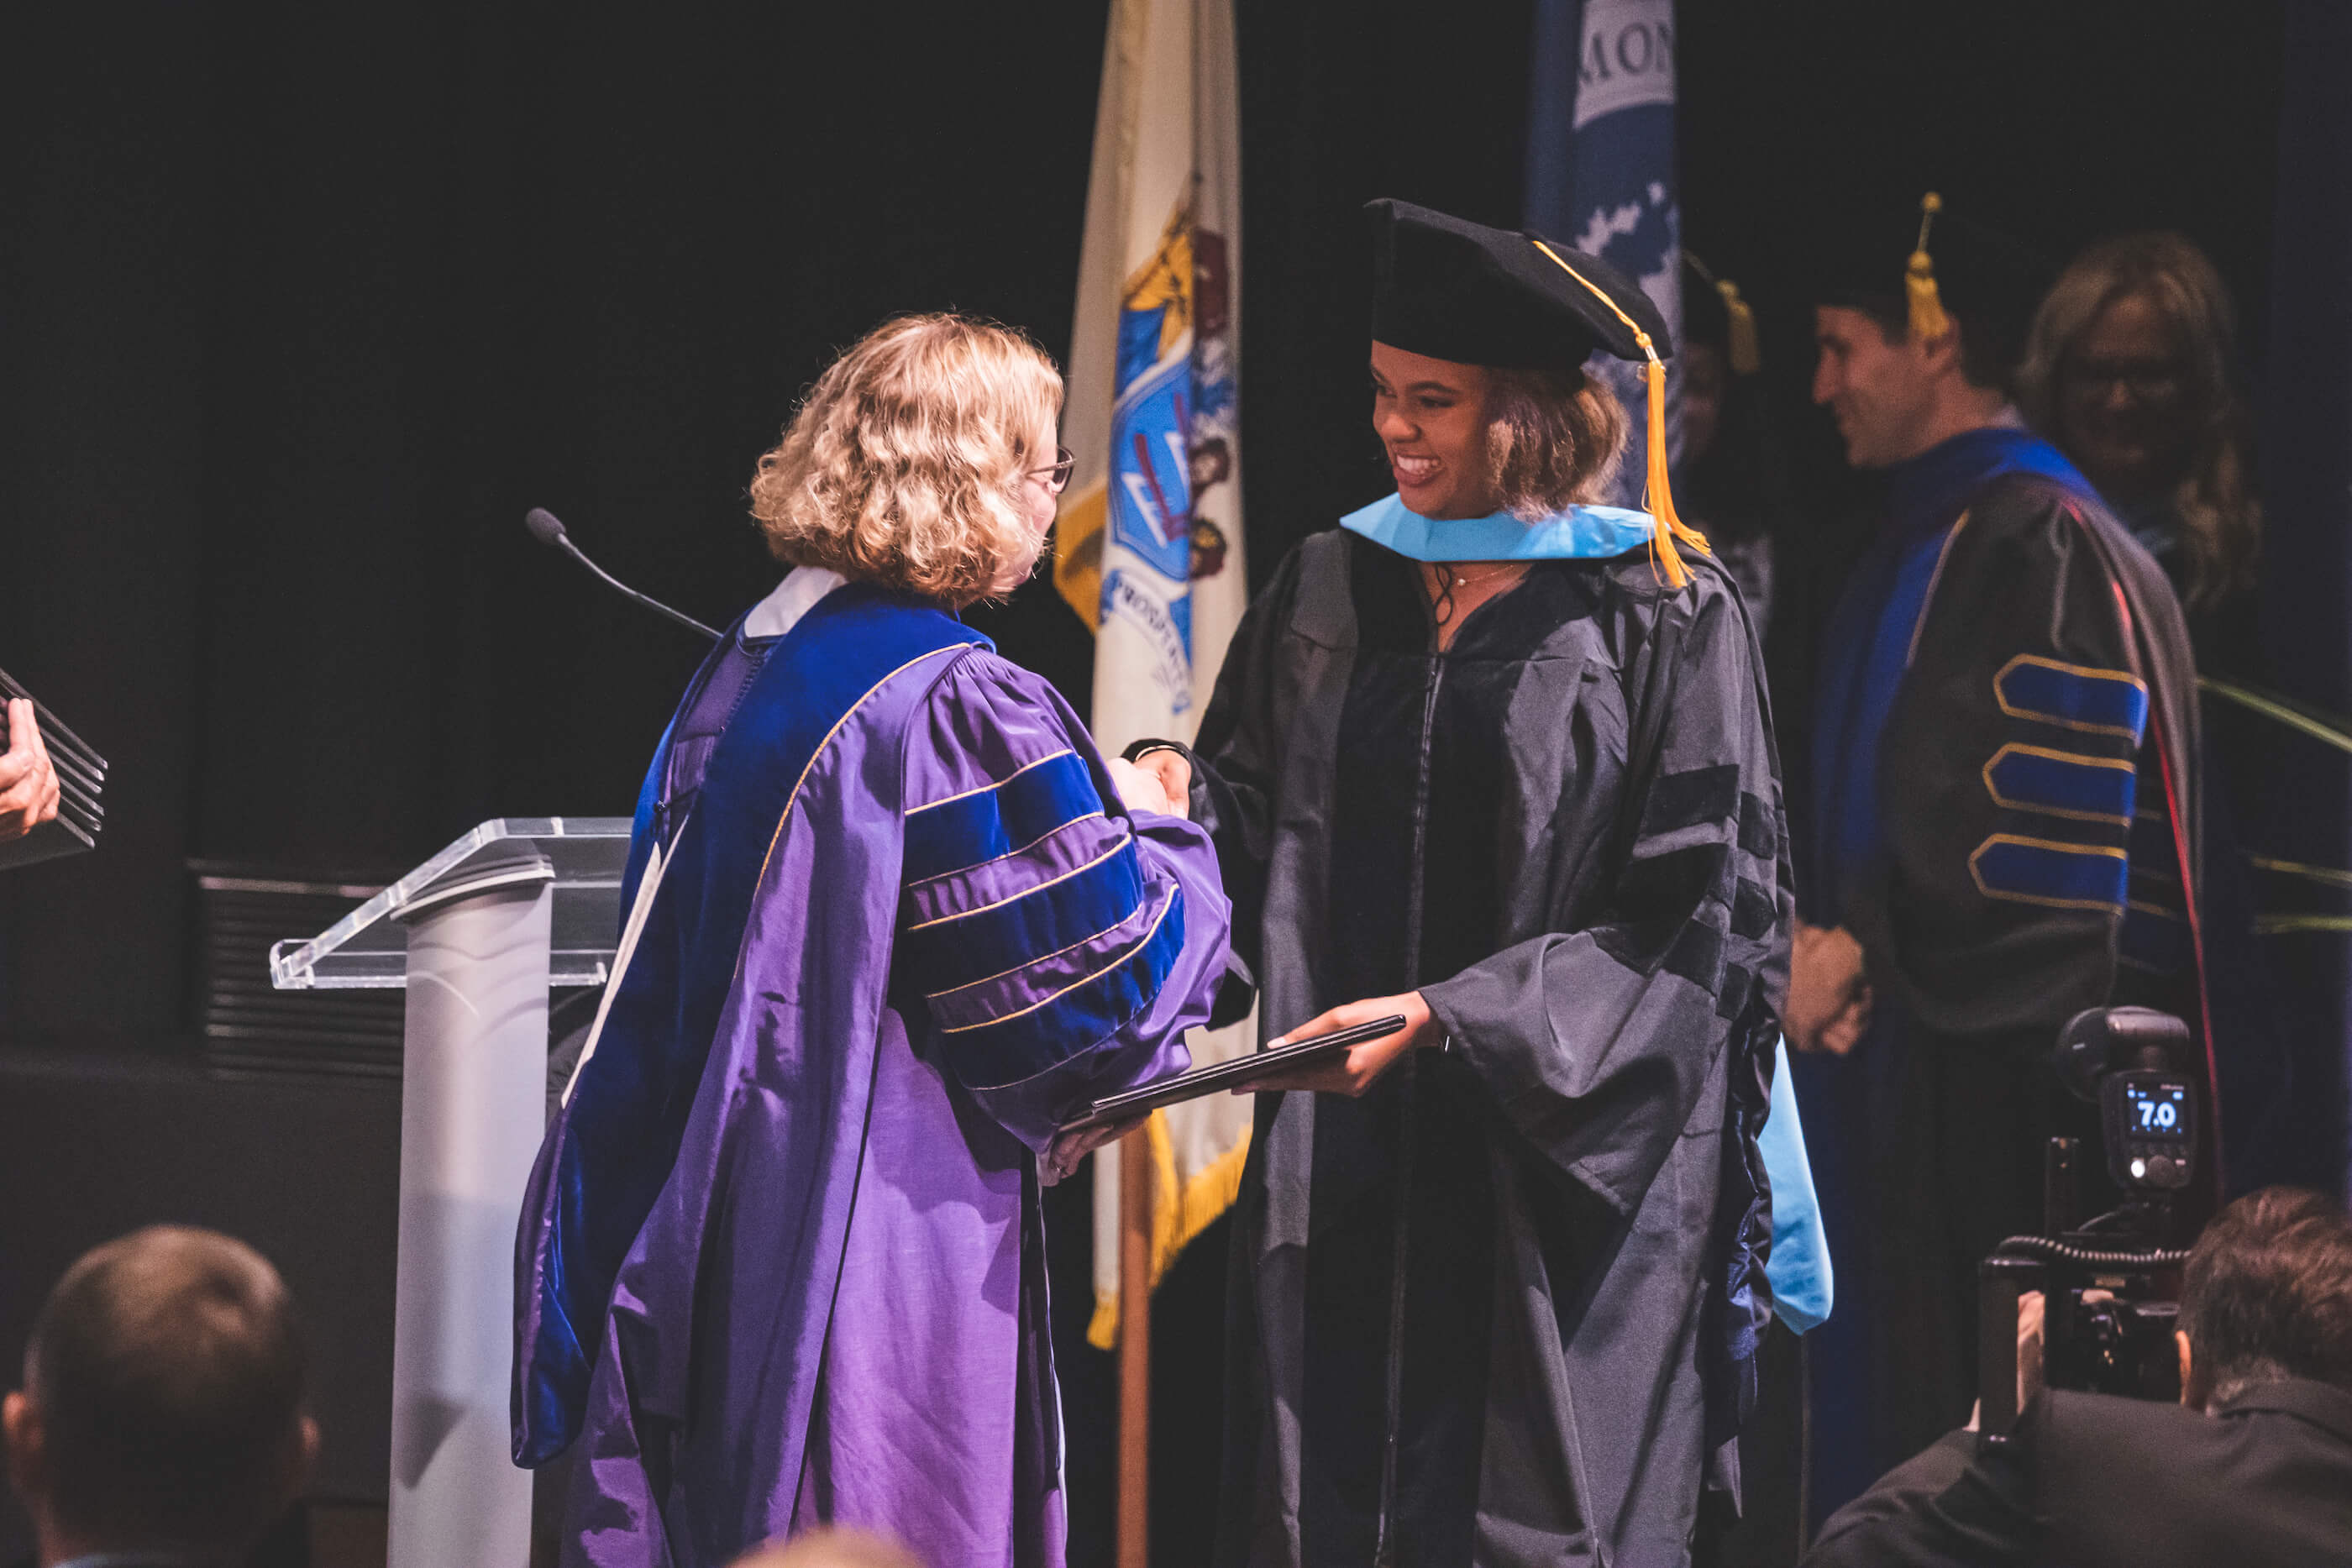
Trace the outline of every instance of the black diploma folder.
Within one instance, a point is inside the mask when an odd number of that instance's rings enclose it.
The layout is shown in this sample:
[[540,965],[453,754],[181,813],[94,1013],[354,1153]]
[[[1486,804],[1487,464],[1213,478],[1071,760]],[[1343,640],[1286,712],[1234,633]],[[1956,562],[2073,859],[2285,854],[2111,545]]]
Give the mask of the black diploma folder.
[[1362,1043],[1391,1034],[1406,1026],[1404,1016],[1397,1015],[1202,1067],[1138,1088],[1095,1101],[1088,1111],[1063,1125],[1062,1133],[1078,1132],[1222,1091],[1246,1089],[1250,1084],[1297,1066],[1307,1065]]

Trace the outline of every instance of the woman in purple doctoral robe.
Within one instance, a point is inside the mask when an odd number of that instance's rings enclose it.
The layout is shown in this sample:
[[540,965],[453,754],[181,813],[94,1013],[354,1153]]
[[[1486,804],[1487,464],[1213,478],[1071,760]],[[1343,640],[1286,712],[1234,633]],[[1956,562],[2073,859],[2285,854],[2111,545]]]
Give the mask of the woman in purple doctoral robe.
[[645,782],[623,898],[629,915],[602,1015],[534,1169],[518,1239],[515,1458],[539,1467],[576,1445],[563,1520],[567,1564],[719,1565],[750,1544],[825,1521],[888,1531],[938,1565],[1062,1563],[1059,1407],[1050,1359],[1037,1189],[1076,1158],[1055,1128],[1095,1098],[1184,1067],[1183,1030],[1203,1021],[1225,958],[1228,909],[1203,831],[1165,812],[1156,785],[1121,762],[1106,762],[1059,697],[956,620],[954,607],[1019,582],[1034,562],[1068,464],[1053,460],[1061,384],[1048,360],[1014,333],[950,317],[911,317],[880,328],[825,372],[752,484],[754,511],[791,575],[727,633],[689,687]]

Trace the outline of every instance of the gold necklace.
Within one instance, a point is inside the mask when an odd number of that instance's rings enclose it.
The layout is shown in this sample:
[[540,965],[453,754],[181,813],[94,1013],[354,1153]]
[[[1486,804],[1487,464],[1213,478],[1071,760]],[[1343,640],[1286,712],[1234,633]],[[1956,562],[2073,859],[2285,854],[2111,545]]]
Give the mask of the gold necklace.
[[1432,611],[1434,622],[1442,627],[1450,623],[1458,609],[1454,596],[1456,587],[1470,588],[1486,581],[1496,580],[1507,573],[1524,569],[1526,562],[1499,562],[1475,577],[1459,574],[1451,563],[1428,563],[1434,568],[1437,584],[1432,593]]
[[1526,563],[1514,561],[1495,564],[1487,570],[1474,576],[1461,573],[1449,563],[1433,563],[1453,579],[1454,586],[1470,587],[1523,568]]

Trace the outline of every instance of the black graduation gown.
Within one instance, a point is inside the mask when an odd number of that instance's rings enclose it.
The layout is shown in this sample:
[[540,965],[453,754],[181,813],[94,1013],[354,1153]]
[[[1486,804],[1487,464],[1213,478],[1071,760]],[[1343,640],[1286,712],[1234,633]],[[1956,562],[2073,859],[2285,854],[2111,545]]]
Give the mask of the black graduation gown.
[[1360,1565],[1375,1560],[1387,1417],[1391,1287],[1402,1281],[1394,1562],[1415,1564],[1681,1562],[1709,1462],[1729,1437],[1766,1297],[1759,1276],[1769,1201],[1751,1141],[1763,1118],[1792,915],[1780,780],[1755,641],[1729,578],[1702,559],[1685,590],[1663,590],[1645,557],[1546,562],[1468,617],[1442,654],[1412,561],[1339,531],[1313,536],[1283,563],[1234,639],[1194,752],[1193,815],[1214,833],[1235,915],[1235,957],[1259,987],[1269,1035],[1344,1001],[1421,988],[1451,1046],[1402,1062],[1365,1096],[1264,1096],[1234,1218],[1228,1320],[1227,1439],[1217,1563]]

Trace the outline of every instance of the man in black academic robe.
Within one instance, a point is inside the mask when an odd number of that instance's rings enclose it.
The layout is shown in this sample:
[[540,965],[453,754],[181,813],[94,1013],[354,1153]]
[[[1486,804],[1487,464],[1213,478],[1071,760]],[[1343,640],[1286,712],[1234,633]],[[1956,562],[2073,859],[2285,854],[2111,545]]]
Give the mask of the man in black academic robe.
[[1978,1261],[2007,1235],[2042,1229],[2042,1148],[2051,1134],[2095,1134],[2048,1063],[2058,1030],[2074,1011],[2121,1000],[2157,1005],[2201,1025],[2195,680],[2180,611],[2164,574],[2056,449],[2020,428],[2004,390],[2011,348],[2034,299],[2032,266],[1995,235],[1939,219],[1931,272],[1906,299],[1900,244],[1847,257],[1820,295],[1816,398],[1832,408],[1854,465],[1889,470],[1886,512],[1828,628],[1815,696],[1811,806],[1788,1017],[1807,1130],[1841,1282],[1838,1309],[1813,1344],[1816,1518],[1966,1416],[1974,1396]]

